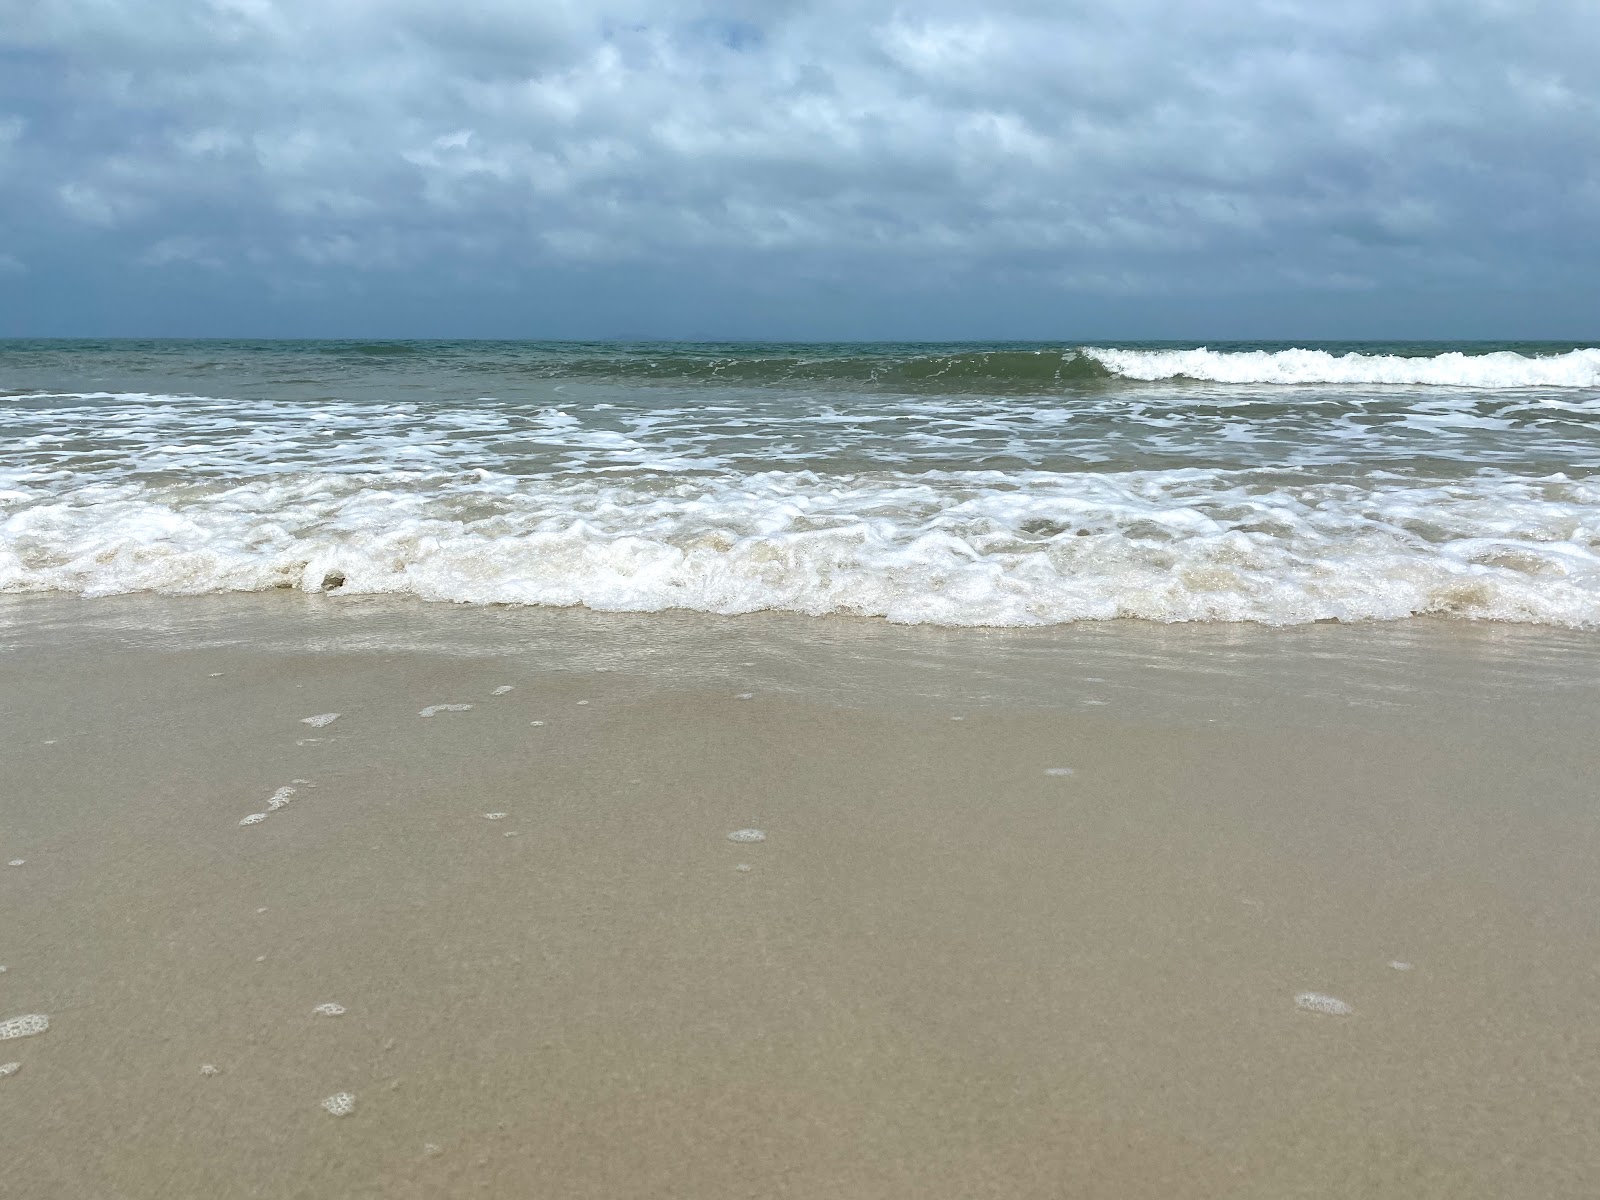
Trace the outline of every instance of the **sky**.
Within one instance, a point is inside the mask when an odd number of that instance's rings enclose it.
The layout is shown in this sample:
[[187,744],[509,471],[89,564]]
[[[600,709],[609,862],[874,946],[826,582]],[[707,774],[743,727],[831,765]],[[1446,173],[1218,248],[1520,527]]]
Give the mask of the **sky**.
[[1597,337],[1600,323],[1600,8],[1593,0],[1028,0],[903,3],[867,0],[0,0],[0,336],[218,336],[893,339]]

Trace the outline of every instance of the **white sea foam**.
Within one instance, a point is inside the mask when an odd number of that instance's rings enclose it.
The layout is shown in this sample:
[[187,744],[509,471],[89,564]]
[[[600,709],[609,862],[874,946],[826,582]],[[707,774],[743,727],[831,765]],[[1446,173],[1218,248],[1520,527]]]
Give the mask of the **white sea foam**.
[[10,1062],[8,1063],[0,1064],[0,1078],[11,1076],[21,1069],[21,1062]]
[[1600,349],[1590,348],[1534,357],[1511,352],[1468,354],[1456,352],[1416,357],[1354,353],[1339,354],[1305,349],[1224,352],[1207,349],[1153,350],[1087,347],[1082,352],[1122,378],[1146,381],[1180,378],[1234,384],[1336,384],[1433,386],[1493,389],[1534,388],[1600,388]]
[[275,790],[267,803],[267,812],[275,812],[288,805],[299,790],[294,786],[286,785]]
[[[333,575],[340,595],[403,594],[436,601],[581,606],[603,611],[844,614],[953,626],[1045,625],[1120,617],[1281,624],[1426,615],[1594,627],[1600,615],[1600,348],[1535,357],[1506,353],[1413,358],[1304,351],[1094,350],[1123,375],[1155,378],[1065,395],[741,396],[737,408],[680,403],[562,409],[486,401],[467,405],[246,400],[119,393],[57,397],[59,408],[0,405],[0,444],[26,449],[0,457],[0,592],[197,594],[294,588],[320,596]],[[1218,381],[1204,386],[1158,382],[1182,376]]]
[[330,1114],[339,1117],[349,1115],[354,1111],[356,1099],[352,1093],[340,1092],[325,1098],[320,1105]]
[[490,693],[494,696],[504,695],[514,690],[514,685],[502,685],[497,687]]
[[259,812],[250,814],[240,820],[238,824],[243,827],[252,826],[264,822],[269,815],[265,812]]
[[747,828],[734,831],[727,834],[727,840],[738,843],[756,843],[765,841],[767,836],[765,832],[759,829],[751,828]]
[[1347,1016],[1353,1013],[1353,1008],[1344,1001],[1333,996],[1315,992],[1304,992],[1295,996],[1294,1001],[1295,1005],[1302,1010],[1330,1016]]
[[346,1011],[344,1006],[331,1002],[316,1005],[312,1010],[313,1014],[329,1017],[335,1017],[343,1015]]
[[0,1041],[37,1035],[46,1032],[49,1027],[49,1017],[45,1014],[25,1014],[0,1021]]
[[[483,495],[470,501],[491,515],[468,516],[462,498],[425,490],[403,493],[327,479],[227,491],[197,506],[132,484],[115,498],[32,507],[0,519],[0,591],[58,590],[93,596],[145,590],[178,594],[318,587],[326,563],[340,563],[347,593],[405,593],[433,600],[588,607],[608,611],[696,610],[727,615],[767,610],[883,616],[894,622],[954,625],[1040,625],[1128,616],[1163,621],[1256,621],[1274,624],[1434,615],[1587,627],[1600,624],[1600,480],[1554,475],[1518,478],[1490,471],[1454,480],[1418,481],[1379,473],[1344,482],[1298,483],[1252,472],[1184,470],[1119,473],[969,472],[845,479],[786,472],[684,482],[589,480]],[[468,707],[436,704],[425,715]]]
[[340,717],[340,713],[324,713],[301,719],[302,723],[318,728],[325,727]]
[[423,717],[431,717],[441,712],[460,712],[469,711],[474,705],[454,703],[455,704],[441,704],[429,706],[419,711],[418,716]]

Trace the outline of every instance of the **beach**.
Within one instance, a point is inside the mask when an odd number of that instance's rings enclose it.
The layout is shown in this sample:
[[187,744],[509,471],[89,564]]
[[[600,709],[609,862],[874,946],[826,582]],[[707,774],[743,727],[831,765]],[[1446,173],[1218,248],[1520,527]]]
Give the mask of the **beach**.
[[46,1031],[1,1041],[5,1190],[20,1196],[1164,1196],[1580,1197],[1600,1174],[1593,1113],[1600,1049],[1593,1030],[1598,646],[1582,631],[1451,621],[1264,627],[1115,622],[1049,629],[957,630],[843,618],[615,614],[274,592],[230,597],[8,598],[0,607],[3,818],[0,877],[0,1019],[46,1015]]

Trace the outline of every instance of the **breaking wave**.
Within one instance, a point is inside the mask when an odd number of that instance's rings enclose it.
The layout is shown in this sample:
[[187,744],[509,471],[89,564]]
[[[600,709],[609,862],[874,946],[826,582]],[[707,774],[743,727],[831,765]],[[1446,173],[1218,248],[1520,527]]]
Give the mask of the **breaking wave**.
[[1128,617],[1165,621],[1248,621],[1272,624],[1400,618],[1420,614],[1585,627],[1600,626],[1600,481],[1485,474],[1445,483],[1376,477],[1363,482],[1292,484],[1262,472],[1184,469],[1096,474],[945,472],[848,477],[781,471],[693,479],[573,477],[537,481],[488,473],[434,477],[294,473],[234,486],[101,485],[27,498],[0,522],[0,590],[97,596],[140,591],[189,594],[286,588],[353,594],[406,594],[429,600],[588,607],[597,611],[850,614],[948,626],[1028,626]]
[[1104,367],[1108,373],[1129,380],[1150,381],[1178,379],[1234,384],[1304,385],[1308,384],[1399,385],[1492,389],[1543,388],[1600,388],[1600,349],[1587,348],[1556,354],[1531,356],[1509,351],[1472,354],[1454,351],[1425,356],[1350,353],[1338,354],[1312,349],[1263,350],[1224,352],[1203,348],[1179,350],[1088,348],[1081,353]]

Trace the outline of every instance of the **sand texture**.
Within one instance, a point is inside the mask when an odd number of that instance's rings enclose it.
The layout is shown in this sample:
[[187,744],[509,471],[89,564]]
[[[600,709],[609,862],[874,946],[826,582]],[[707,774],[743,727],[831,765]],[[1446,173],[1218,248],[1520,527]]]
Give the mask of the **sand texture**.
[[844,622],[592,617],[372,605],[359,610],[266,599],[24,602],[0,610],[0,862],[0,999],[0,1020],[47,1015],[48,1029],[1,1041],[0,1178],[6,1197],[638,1197],[1577,1198],[1600,1190],[1596,696],[1600,648],[1580,635],[1428,628],[952,635]]

